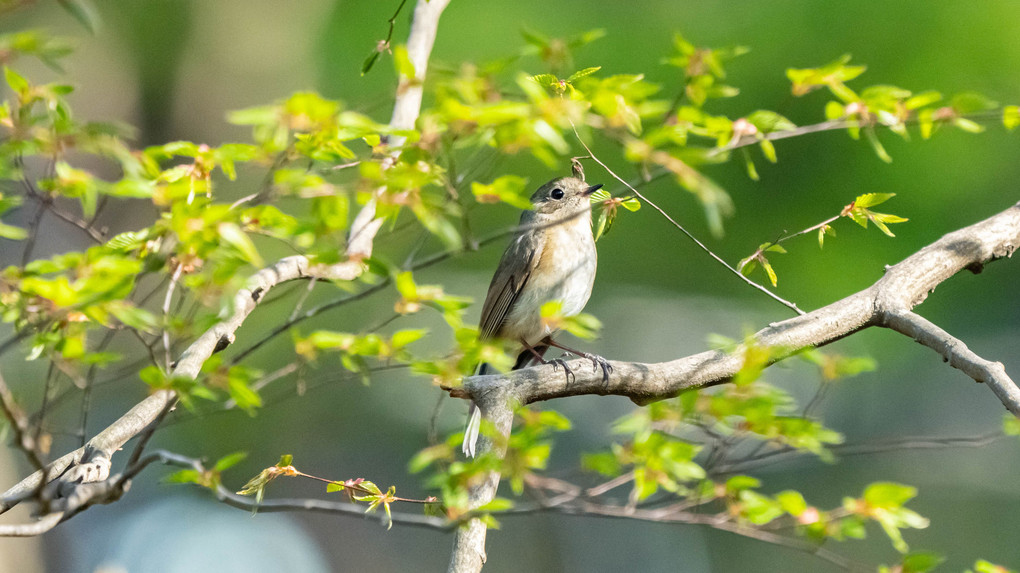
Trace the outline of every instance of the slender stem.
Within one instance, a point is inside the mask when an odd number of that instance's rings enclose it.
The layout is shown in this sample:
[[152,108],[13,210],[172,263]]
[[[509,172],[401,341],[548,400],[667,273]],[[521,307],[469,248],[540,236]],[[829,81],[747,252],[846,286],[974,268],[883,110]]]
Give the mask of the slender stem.
[[38,470],[43,469],[45,465],[37,450],[37,440],[29,436],[30,423],[27,417],[17,404],[11,391],[2,375],[0,375],[0,406],[14,433],[14,442],[25,454],[34,467]]
[[618,181],[624,185],[640,199],[651,206],[713,259],[747,284],[760,291],[781,304],[791,309],[799,315],[806,314],[795,303],[785,300],[761,285],[749,279],[718,256],[684,227],[677,222],[659,206],[640,193],[637,189],[614,172],[596,156],[581,138],[572,120],[571,125],[576,138],[593,159],[597,163]]
[[40,200],[38,204],[35,212],[27,230],[27,238],[22,256],[21,266],[24,267],[31,261],[31,257],[38,237],[39,228],[43,217],[46,211],[46,202]]
[[162,306],[163,322],[164,322],[161,335],[164,351],[165,371],[170,372],[172,368],[171,344],[168,325],[170,313],[170,308],[176,285],[182,273],[184,265],[179,262],[174,270],[167,288]]

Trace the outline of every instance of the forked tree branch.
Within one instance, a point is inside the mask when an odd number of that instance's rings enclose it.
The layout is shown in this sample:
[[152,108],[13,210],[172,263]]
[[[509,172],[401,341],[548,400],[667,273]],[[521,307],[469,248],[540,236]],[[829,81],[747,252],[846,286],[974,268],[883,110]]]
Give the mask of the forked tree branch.
[[[810,313],[767,326],[734,351],[710,351],[662,363],[610,362],[614,370],[607,383],[589,361],[581,359],[568,362],[575,375],[567,379],[562,371],[543,365],[499,375],[474,376],[465,380],[463,387],[449,390],[452,396],[472,399],[502,434],[508,434],[514,406],[564,397],[591,394],[624,396],[641,405],[677,396],[680,392],[726,383],[743,368],[746,344],[770,348],[773,364],[805,348],[820,347],[872,326],[884,327],[906,335],[941,354],[947,362],[975,380],[989,386],[1008,411],[1020,418],[1020,390],[1000,363],[984,360],[942,329],[912,312],[937,286],[964,269],[979,273],[986,263],[1009,256],[1020,246],[1020,203],[1008,209],[985,220],[946,235],[893,266],[887,267],[884,275],[870,287]],[[459,531],[449,571],[465,572],[479,571],[485,560],[485,525],[477,519]],[[478,507],[492,500],[498,487],[499,474],[494,472],[471,492],[470,507]],[[492,441],[483,439],[480,450],[491,451]]]

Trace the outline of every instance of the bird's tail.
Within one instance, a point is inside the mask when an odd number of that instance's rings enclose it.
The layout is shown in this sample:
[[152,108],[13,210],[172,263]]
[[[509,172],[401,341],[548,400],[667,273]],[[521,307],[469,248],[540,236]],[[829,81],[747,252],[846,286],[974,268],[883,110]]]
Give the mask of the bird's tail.
[[[465,428],[462,446],[462,451],[469,459],[475,456],[481,421],[481,409],[473,402],[471,402],[467,424]],[[479,368],[477,374],[482,375],[488,373],[489,367],[487,363],[482,363]]]

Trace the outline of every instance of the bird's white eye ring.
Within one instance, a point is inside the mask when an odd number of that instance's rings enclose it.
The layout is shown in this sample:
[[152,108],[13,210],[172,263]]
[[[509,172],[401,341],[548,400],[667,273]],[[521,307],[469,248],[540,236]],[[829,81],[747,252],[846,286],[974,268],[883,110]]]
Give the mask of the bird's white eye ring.
[[564,194],[563,190],[558,188],[556,188],[551,192],[550,196],[554,199],[558,200],[563,198]]

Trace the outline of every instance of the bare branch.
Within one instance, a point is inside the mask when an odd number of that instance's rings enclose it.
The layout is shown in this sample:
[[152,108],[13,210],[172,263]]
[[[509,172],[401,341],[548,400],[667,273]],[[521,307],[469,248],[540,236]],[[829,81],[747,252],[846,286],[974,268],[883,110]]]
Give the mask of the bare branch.
[[[713,157],[740,148],[758,144],[762,139],[773,141],[797,137],[810,134],[852,128],[873,128],[877,127],[888,128],[889,125],[859,119],[846,118],[829,120],[815,124],[800,126],[792,129],[753,135],[744,135],[737,138],[723,146],[707,149],[707,157]],[[975,121],[998,121],[1002,116],[1003,111],[998,109],[960,115],[961,117]],[[921,123],[917,118],[911,118],[902,122],[905,125],[912,125]]]
[[1002,363],[985,360],[973,352],[961,341],[934,324],[913,312],[887,312],[882,325],[912,338],[917,342],[936,351],[952,366],[962,371],[979,383],[986,383],[1005,406],[1016,416],[1020,416],[1020,390],[1007,374]]
[[64,516],[64,512],[59,512],[46,515],[35,523],[19,524],[10,524],[0,525],[0,536],[9,537],[30,537],[40,535],[51,530],[63,520]]
[[37,449],[37,440],[31,436],[29,419],[17,404],[11,391],[2,375],[0,375],[0,406],[14,433],[15,443],[26,455],[31,463],[37,468],[42,468],[44,465]]
[[[708,513],[692,511],[692,509],[713,502],[712,498],[692,498],[658,507],[638,507],[602,502],[592,499],[624,481],[633,474],[626,474],[599,486],[585,490],[571,483],[549,477],[531,476],[527,483],[539,497],[539,504],[529,508],[514,508],[499,515],[510,515],[540,511],[549,511],[571,515],[590,515],[664,523],[702,525],[806,552],[844,568],[865,570],[864,566],[851,561],[840,555],[825,549],[813,541],[783,535],[744,525],[735,521],[730,513]],[[544,496],[544,489],[559,494],[553,497]]]
[[[316,499],[286,499],[264,500],[259,504],[252,497],[240,496],[218,482],[212,490],[217,500],[232,507],[262,513],[297,511],[313,511],[354,516],[378,521],[383,524],[387,523],[387,517],[383,512],[366,513],[366,506],[348,502],[327,501]],[[208,471],[201,460],[166,451],[156,451],[138,462],[143,466],[157,460],[164,464],[192,469],[205,475]],[[415,513],[391,512],[392,522],[435,529],[448,530],[458,525],[444,518]]]
[[862,571],[871,569],[824,548],[810,541],[782,535],[756,528],[744,526],[731,520],[728,515],[703,514],[677,510],[671,506],[649,510],[635,509],[625,506],[606,505],[587,502],[577,506],[567,505],[549,508],[553,511],[570,514],[587,515],[632,519],[665,523],[681,523],[707,526],[757,540],[798,550],[815,556],[847,570]]
[[[849,457],[910,450],[924,450],[958,448],[980,448],[1009,437],[999,431],[979,435],[937,438],[921,437],[909,437],[891,440],[836,445],[826,448],[838,457]],[[806,450],[789,447],[784,447],[758,453],[729,462],[719,464],[714,468],[713,475],[725,475],[742,473],[768,465],[783,462],[795,457],[815,455]]]

